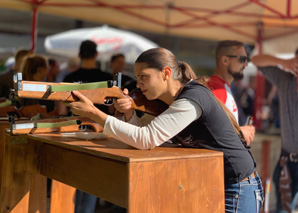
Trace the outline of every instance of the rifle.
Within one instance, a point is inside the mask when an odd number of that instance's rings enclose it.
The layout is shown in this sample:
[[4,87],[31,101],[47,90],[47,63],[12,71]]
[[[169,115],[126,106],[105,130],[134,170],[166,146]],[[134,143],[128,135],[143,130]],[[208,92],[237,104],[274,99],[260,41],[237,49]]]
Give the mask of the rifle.
[[18,118],[23,117],[27,117],[29,118],[34,116],[39,113],[44,115],[48,113],[47,112],[46,107],[36,104],[37,105],[32,105],[24,106],[20,108],[15,107],[17,106],[11,105],[3,107],[0,108],[0,117],[6,117],[9,113],[14,112],[17,116]]
[[21,102],[20,101],[17,97],[15,97],[13,90],[12,90],[10,94],[9,99],[0,98],[0,117],[5,117],[10,115],[8,114],[13,114],[17,116],[18,118],[23,117],[31,118],[32,117],[38,114],[44,116],[42,117],[54,116],[58,115],[57,111],[55,110],[48,112],[47,111],[46,107],[41,105],[37,104],[22,106]]
[[26,81],[22,81],[22,73],[18,73],[14,76],[15,90],[15,95],[16,95],[22,98],[27,98],[71,102],[79,100],[70,92],[73,90],[78,90],[95,104],[111,105],[111,98],[118,98],[129,97],[132,103],[132,108],[155,116],[160,114],[168,108],[168,105],[163,102],[159,100],[155,100],[151,101],[147,100],[140,90],[133,90],[128,96],[124,95],[121,89],[116,85],[120,85],[119,77],[115,80],[91,83],[67,83],[63,82],[59,83],[46,82]]
[[10,132],[13,134],[35,134],[39,133],[60,132],[76,132],[81,131],[81,127],[85,126],[89,126],[92,128],[93,132],[98,132],[102,131],[102,127],[98,124],[88,118],[77,116],[58,118],[47,119],[32,121],[16,121],[14,120],[14,116],[10,116],[9,118],[10,128]]

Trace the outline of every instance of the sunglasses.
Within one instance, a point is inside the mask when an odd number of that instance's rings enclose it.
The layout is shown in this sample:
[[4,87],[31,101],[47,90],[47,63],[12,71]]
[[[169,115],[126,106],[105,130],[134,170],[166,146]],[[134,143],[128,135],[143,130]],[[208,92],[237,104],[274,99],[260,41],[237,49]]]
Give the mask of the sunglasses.
[[242,64],[246,62],[247,60],[248,62],[248,57],[247,56],[243,56],[231,55],[225,55],[228,57],[235,58],[239,58],[240,63]]

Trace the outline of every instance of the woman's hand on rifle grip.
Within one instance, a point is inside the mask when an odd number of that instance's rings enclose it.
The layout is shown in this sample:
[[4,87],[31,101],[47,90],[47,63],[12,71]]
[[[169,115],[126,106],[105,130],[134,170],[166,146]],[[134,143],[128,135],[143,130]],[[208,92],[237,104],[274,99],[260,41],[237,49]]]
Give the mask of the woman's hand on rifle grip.
[[96,107],[94,105],[91,101],[79,92],[77,91],[72,91],[72,94],[78,98],[79,99],[78,101],[65,103],[67,106],[71,107],[72,112],[76,115],[84,116],[85,117],[89,117],[90,119],[90,114],[93,114]]
[[133,116],[134,110],[133,108],[132,110],[132,103],[129,97],[128,96],[129,93],[127,89],[126,88],[123,90],[123,94],[127,96],[127,97],[116,99],[114,101],[114,106],[116,109],[118,111],[125,114],[125,120],[129,121],[132,116]]

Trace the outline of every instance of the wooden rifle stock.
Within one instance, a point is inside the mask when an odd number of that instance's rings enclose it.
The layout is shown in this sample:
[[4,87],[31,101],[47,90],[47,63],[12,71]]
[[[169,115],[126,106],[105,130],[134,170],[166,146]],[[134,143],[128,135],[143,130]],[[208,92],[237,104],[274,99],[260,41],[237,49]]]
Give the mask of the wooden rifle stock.
[[48,113],[47,112],[46,107],[44,107],[40,105],[36,104],[37,105],[32,105],[24,106],[19,109],[12,105],[7,106],[5,107],[1,107],[0,110],[0,117],[6,117],[7,115],[7,113],[14,112],[20,117],[27,117],[29,118],[34,116],[39,113],[44,115]]
[[[151,101],[147,100],[140,90],[134,90],[129,95],[130,99],[132,103],[132,108],[156,116],[160,114],[168,108],[168,105],[163,102],[159,100],[155,100]],[[109,100],[109,98],[120,98],[127,97],[123,93],[121,89],[115,86],[108,88],[102,88],[83,90],[79,90],[80,94],[81,93],[89,99],[95,104],[106,104],[106,100]],[[28,91],[18,90],[17,95],[22,98],[42,99],[47,100],[52,100],[70,102],[79,100],[69,91],[65,91],[53,92],[48,89],[47,91]],[[40,84],[45,85],[49,88],[50,85],[59,85],[59,83],[35,82],[23,81],[22,84]]]

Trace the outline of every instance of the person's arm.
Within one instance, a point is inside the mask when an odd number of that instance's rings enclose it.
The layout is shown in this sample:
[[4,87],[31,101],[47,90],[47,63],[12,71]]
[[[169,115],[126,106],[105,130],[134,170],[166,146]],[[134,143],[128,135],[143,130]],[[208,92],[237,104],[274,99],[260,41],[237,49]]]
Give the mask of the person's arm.
[[[151,149],[162,144],[170,139],[176,135],[185,128],[192,122],[200,117],[202,113],[201,107],[196,103],[192,101],[184,99],[182,99],[174,102],[165,112],[160,115],[156,117],[147,125],[140,127],[124,122],[120,121],[112,116],[108,116],[104,128],[104,133],[117,139],[122,141],[127,144],[139,149]],[[132,120],[128,121],[132,123]],[[133,115],[132,119],[135,117]]]
[[251,58],[252,63],[256,66],[258,67],[275,66],[279,67],[282,70],[286,71],[290,71],[294,76],[298,77],[298,59],[295,57],[291,59],[282,59],[269,55],[265,55],[265,54],[263,55],[257,55]]
[[103,127],[106,119],[108,115],[95,107],[93,103],[87,98],[79,92],[77,91],[72,91],[73,95],[75,95],[78,99],[79,97],[79,101],[72,102],[68,103],[65,103],[65,105],[71,107],[73,114],[83,116],[91,119],[98,123],[99,125]]
[[151,121],[147,126],[140,127],[121,121],[114,117],[106,115],[106,114],[94,107],[91,101],[78,92],[72,92],[81,100],[79,101],[66,104],[71,107],[74,114],[84,116],[92,119],[104,127],[104,133],[138,149],[152,149],[156,146],[158,146],[175,136],[192,122],[200,117],[202,113],[201,107],[196,103],[192,101],[184,99],[178,100],[176,101],[164,112]]

